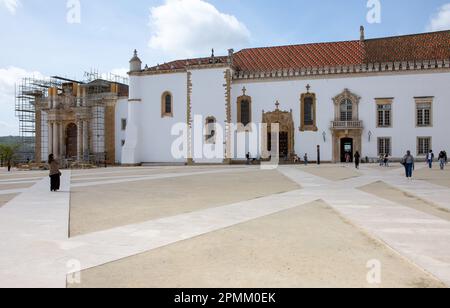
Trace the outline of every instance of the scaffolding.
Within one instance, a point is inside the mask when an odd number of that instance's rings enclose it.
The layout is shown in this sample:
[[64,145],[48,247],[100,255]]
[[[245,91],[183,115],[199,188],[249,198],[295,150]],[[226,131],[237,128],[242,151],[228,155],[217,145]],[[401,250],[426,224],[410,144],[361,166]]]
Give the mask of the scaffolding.
[[15,114],[19,121],[19,125],[20,147],[17,156],[18,162],[23,162],[35,159],[36,117],[36,105],[43,99],[48,96],[48,89],[53,87],[56,88],[61,89],[61,82],[54,78],[42,79],[28,77],[21,80],[19,84],[16,85],[15,106]]
[[[22,162],[37,159],[36,151],[40,151],[41,160],[49,154],[48,112],[52,109],[69,110],[76,112],[81,109],[87,111],[88,117],[88,149],[84,149],[82,161],[98,165],[103,163],[107,160],[106,145],[106,136],[105,131],[108,102],[117,100],[119,96],[128,95],[128,79],[114,74],[101,74],[96,71],[84,72],[84,81],[79,81],[57,76],[46,78],[23,78],[20,83],[16,85],[16,93],[15,110],[16,116],[19,120],[19,127],[21,143],[18,160]],[[55,105],[49,104],[51,91],[55,91]],[[65,160],[76,161],[78,157],[68,157],[66,152]],[[36,136],[41,139],[36,141]],[[83,94],[80,96],[81,88]]]
[[106,140],[107,136],[106,131],[106,121],[108,110],[108,102],[115,100],[121,95],[121,86],[125,86],[128,90],[128,79],[124,77],[110,73],[108,74],[100,74],[97,70],[92,70],[89,72],[84,72],[84,79],[86,90],[86,94],[85,101],[90,110],[90,145],[91,149],[90,154],[89,161],[96,165],[104,164],[108,160],[108,156],[112,153],[107,153],[106,144]]

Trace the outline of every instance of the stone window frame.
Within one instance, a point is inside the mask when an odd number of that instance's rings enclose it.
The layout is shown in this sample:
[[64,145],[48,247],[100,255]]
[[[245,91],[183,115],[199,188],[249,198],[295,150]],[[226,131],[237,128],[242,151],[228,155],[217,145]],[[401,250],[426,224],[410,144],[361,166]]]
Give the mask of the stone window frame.
[[[421,136],[417,137],[417,156],[420,157],[426,157],[426,156],[432,148],[432,144],[433,138],[430,136]],[[424,151],[421,151],[421,140],[428,140],[429,146],[428,144],[428,149]]]
[[[434,101],[434,97],[415,97],[415,122],[416,128],[431,128],[434,126],[433,123],[434,119],[433,118],[433,113],[434,109],[433,106]],[[429,124],[423,124],[423,125],[419,123],[419,115],[418,113],[420,104],[428,104],[430,105]]]
[[341,114],[340,112],[341,104],[345,99],[349,99],[352,103],[353,110],[352,111],[352,120],[350,121],[359,121],[359,105],[361,98],[361,97],[353,93],[348,89],[346,88],[344,91],[333,98],[333,101],[335,105],[335,120],[337,121],[341,121]]
[[[237,99],[237,117],[238,131],[242,131],[242,126],[244,126],[243,131],[250,132],[251,132],[251,125],[248,125],[252,123],[252,97],[245,94],[240,96]],[[248,122],[245,126],[242,122],[241,105],[243,101],[248,101],[249,105],[249,124]]]
[[[216,137],[217,131],[216,127],[217,123],[217,119],[213,116],[207,116],[205,120],[205,130],[204,139],[206,144],[216,144]],[[209,125],[212,124],[214,125],[214,130],[213,130],[215,134],[213,135],[208,135],[208,125]],[[213,123],[210,123],[211,120],[213,120]]]
[[[301,94],[300,103],[300,111],[301,123],[300,130],[301,132],[308,131],[318,132],[317,121],[317,114],[316,110],[317,104],[317,98],[315,93],[312,93],[309,92]],[[306,125],[305,122],[305,100],[308,98],[312,98],[313,100],[312,112],[313,124],[311,125]]]
[[[164,118],[166,117],[173,118],[174,114],[174,98],[171,92],[169,91],[165,91],[161,96],[161,117]],[[170,96],[171,98],[171,111],[169,112],[166,111],[166,100],[167,96]]]
[[[376,117],[376,127],[379,128],[392,128],[393,126],[393,118],[394,120],[393,114],[393,110],[394,98],[377,98],[375,99]],[[390,105],[391,109],[389,113],[389,125],[380,125],[380,114],[378,108],[381,105]],[[385,122],[384,119],[383,122]]]
[[[389,154],[387,155],[391,156],[393,151],[392,142],[392,137],[378,137],[377,140],[377,151],[378,155],[384,155]],[[389,140],[389,153],[382,152],[381,150],[380,143],[383,140]],[[384,144],[384,148],[386,148],[386,144]]]

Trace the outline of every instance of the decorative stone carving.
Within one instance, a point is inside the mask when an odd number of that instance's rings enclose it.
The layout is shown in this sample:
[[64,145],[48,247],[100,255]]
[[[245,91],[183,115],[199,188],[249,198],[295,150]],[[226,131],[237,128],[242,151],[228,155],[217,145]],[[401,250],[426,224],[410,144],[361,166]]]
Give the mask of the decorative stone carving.
[[292,111],[283,111],[279,109],[280,104],[277,100],[276,106],[276,110],[271,112],[263,112],[262,119],[262,123],[267,124],[267,132],[270,133],[271,131],[271,124],[279,124],[279,133],[288,133],[288,148],[289,158],[295,157],[295,140],[294,136],[295,132],[295,128]]

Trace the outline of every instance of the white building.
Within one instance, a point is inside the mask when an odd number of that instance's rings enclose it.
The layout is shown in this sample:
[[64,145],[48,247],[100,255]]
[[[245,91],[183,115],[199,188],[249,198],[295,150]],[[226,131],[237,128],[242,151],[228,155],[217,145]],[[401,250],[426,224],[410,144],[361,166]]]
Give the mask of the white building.
[[[272,141],[260,142],[257,147],[251,142],[252,138],[263,139],[258,128],[248,126],[244,129],[230,130],[230,124],[267,123],[280,123],[279,152],[282,157],[302,157],[306,152],[311,160],[316,160],[319,150],[322,161],[340,162],[349,153],[361,152],[362,157],[376,158],[385,153],[400,159],[408,149],[419,157],[431,150],[450,149],[450,139],[447,134],[450,130],[450,31],[366,40],[362,27],[360,40],[352,41],[245,49],[236,53],[230,49],[227,56],[182,60],[142,69],[142,63],[136,54],[130,62],[130,88],[128,108],[119,105],[116,123],[126,121],[126,131],[116,132],[124,141],[121,157],[122,164],[157,163],[212,163],[244,160],[247,152],[258,158]],[[183,123],[188,126],[184,158],[172,153],[173,144],[180,137],[170,134],[177,123]],[[216,149],[224,155],[213,157],[203,154],[201,143],[210,149]],[[195,121],[201,115],[201,123]]]

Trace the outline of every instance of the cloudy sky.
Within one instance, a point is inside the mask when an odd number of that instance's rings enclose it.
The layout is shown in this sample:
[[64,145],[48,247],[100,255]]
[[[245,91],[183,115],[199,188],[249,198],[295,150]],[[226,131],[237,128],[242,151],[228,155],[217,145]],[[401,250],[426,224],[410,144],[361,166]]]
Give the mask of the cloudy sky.
[[[354,39],[359,39],[359,25],[365,25],[367,37],[389,36],[450,29],[450,0],[322,0],[316,1],[294,0],[69,0],[0,0],[0,136],[18,134],[18,123],[14,116],[14,90],[16,81],[25,76],[42,76],[59,75],[71,78],[82,79],[84,71],[93,70],[125,74],[133,49],[138,49],[142,60],[149,65],[166,62],[174,59],[209,55],[211,48],[216,48],[216,54],[226,54],[227,48],[239,48]],[[378,18],[367,18],[368,13],[373,13],[380,2],[381,7],[380,23],[372,23]]]

